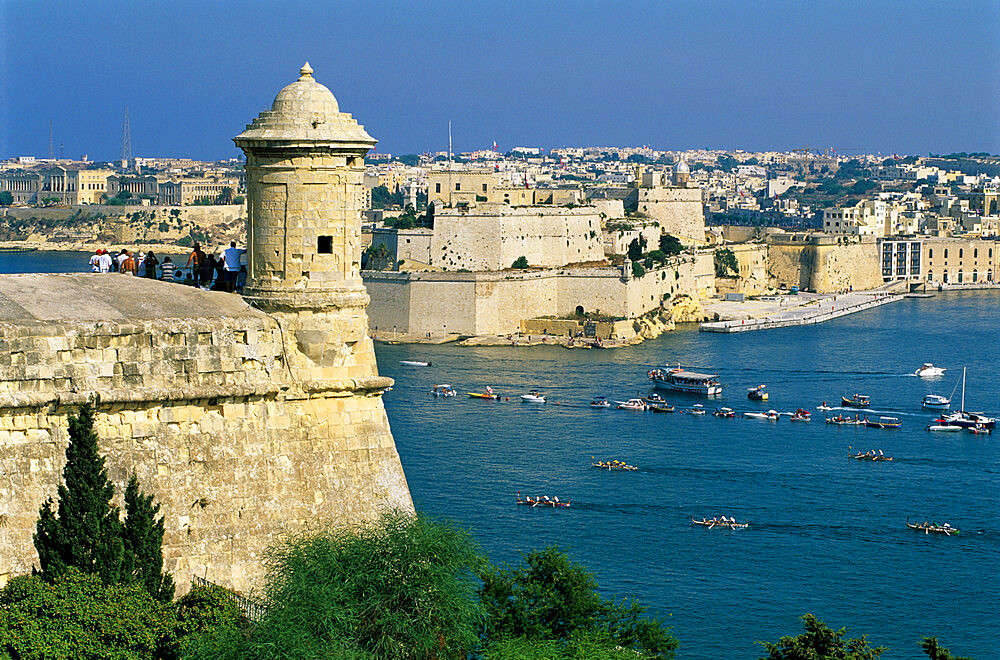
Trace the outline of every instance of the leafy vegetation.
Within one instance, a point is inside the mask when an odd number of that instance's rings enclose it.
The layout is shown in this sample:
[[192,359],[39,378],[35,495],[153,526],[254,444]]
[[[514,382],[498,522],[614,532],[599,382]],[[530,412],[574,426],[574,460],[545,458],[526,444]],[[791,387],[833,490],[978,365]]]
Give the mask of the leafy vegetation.
[[13,204],[14,199],[12,193],[9,191],[0,191],[0,206],[9,206]]
[[760,642],[769,653],[760,660],[877,660],[887,647],[872,647],[868,644],[867,637],[845,639],[847,631],[845,627],[835,631],[811,614],[807,613],[801,617],[806,631],[795,637],[784,636],[776,643]]
[[948,649],[940,646],[936,637],[923,637],[920,645],[926,655],[932,660],[973,660],[968,657],[961,657],[953,655]]
[[680,254],[683,250],[683,246],[678,238],[668,233],[663,233],[659,238],[659,250],[666,254],[668,257]]
[[739,266],[735,255],[731,249],[727,248],[720,248],[715,250],[714,257],[714,262],[715,272],[717,277],[731,277],[739,274]]
[[516,269],[525,269],[529,268],[529,264],[525,256],[520,256],[512,263],[511,268]]

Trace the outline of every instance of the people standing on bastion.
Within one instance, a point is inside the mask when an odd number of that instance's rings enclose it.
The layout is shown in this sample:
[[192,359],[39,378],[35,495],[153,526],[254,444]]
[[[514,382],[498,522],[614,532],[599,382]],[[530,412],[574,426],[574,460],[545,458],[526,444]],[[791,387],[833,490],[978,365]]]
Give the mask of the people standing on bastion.
[[146,255],[144,259],[145,268],[144,277],[152,279],[156,279],[157,275],[156,269],[159,264],[159,261],[151,249]]
[[161,274],[160,279],[167,281],[173,281],[175,266],[169,256],[165,256],[161,266]]
[[135,275],[135,261],[131,254],[127,249],[123,248],[117,258],[119,272],[124,275]]
[[107,273],[111,272],[114,262],[108,250],[104,249],[99,250],[100,256],[98,262],[99,272],[103,273]]
[[196,286],[200,283],[199,280],[201,271],[201,267],[205,260],[206,256],[198,242],[195,242],[193,246],[193,250],[189,256],[185,267],[190,267],[193,281]]
[[240,262],[245,250],[237,248],[235,241],[231,241],[230,247],[225,250],[223,254],[224,266],[224,276],[225,290],[231,293],[235,291],[236,287],[237,277],[240,271]]
[[211,288],[216,267],[216,260],[214,254],[208,254],[202,253],[205,254],[204,259],[201,263],[200,272],[200,287],[208,291]]
[[97,249],[94,255],[91,256],[89,263],[92,268],[92,272],[96,273],[100,271],[99,260],[100,262],[101,249]]

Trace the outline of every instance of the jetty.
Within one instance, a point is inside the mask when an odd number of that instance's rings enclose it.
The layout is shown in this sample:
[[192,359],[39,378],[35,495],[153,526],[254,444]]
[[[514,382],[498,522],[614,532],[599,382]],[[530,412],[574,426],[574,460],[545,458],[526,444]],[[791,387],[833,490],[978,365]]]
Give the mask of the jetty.
[[884,290],[876,290],[841,294],[819,298],[806,304],[779,310],[761,317],[701,323],[699,329],[705,332],[732,333],[816,324],[890,303],[902,300],[903,296]]

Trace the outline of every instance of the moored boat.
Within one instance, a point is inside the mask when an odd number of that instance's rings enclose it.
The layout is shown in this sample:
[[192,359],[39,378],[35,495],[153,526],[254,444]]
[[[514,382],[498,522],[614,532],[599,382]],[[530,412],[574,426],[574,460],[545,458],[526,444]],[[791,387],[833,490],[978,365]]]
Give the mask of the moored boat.
[[950,407],[951,399],[942,395],[932,394],[927,394],[923,399],[922,406],[926,408],[943,409]]
[[906,523],[908,527],[917,531],[922,531],[926,534],[936,533],[937,534],[943,534],[947,536],[956,535],[960,535],[960,529],[951,526],[948,522],[941,525],[926,522],[920,523],[910,523],[908,516]]
[[702,404],[694,404],[690,409],[683,411],[692,415],[706,415],[706,410]]
[[724,407],[713,412],[714,416],[722,418],[735,418],[735,413],[732,408]]
[[926,427],[926,431],[937,432],[952,432],[961,431],[963,427],[955,425],[937,424],[931,424]]
[[647,408],[655,413],[671,413],[675,412],[675,406],[665,404],[659,404],[651,405]]
[[881,416],[876,420],[870,419],[866,417],[863,422],[866,427],[886,429],[899,428],[901,427],[901,422],[897,417]]
[[749,400],[763,401],[767,401],[769,397],[768,393],[765,389],[766,385],[762,384],[753,388],[749,388],[747,396]]
[[517,498],[516,503],[519,505],[525,505],[533,507],[571,507],[571,499],[561,503],[558,497],[538,496],[533,497],[528,496],[523,499],[521,497],[520,491],[517,491]]
[[963,368],[961,405],[960,409],[946,415],[935,421],[940,424],[948,426],[955,426],[963,428],[976,428],[993,429],[996,425],[996,419],[977,412],[968,412],[965,408],[965,385],[967,368]]
[[721,394],[723,387],[716,374],[708,374],[686,371],[679,367],[675,368],[664,368],[651,370],[647,374],[657,388],[696,394],[711,395]]
[[456,396],[457,392],[448,384],[442,384],[436,385],[432,388],[432,394],[436,396],[443,397],[451,397]]
[[842,396],[842,405],[846,407],[861,408],[870,408],[870,399],[868,395],[863,395],[855,393],[850,399],[845,396]]
[[536,390],[532,390],[527,394],[520,395],[520,399],[524,402],[533,403],[545,403],[546,401],[545,396]]
[[595,398],[591,401],[590,406],[594,408],[610,408],[611,404],[606,397],[601,396]]
[[913,373],[918,376],[926,378],[931,377],[940,377],[944,375],[945,369],[935,366],[931,363],[925,363]]
[[667,403],[664,398],[660,395],[654,392],[643,398],[643,400],[647,405],[651,407],[655,405],[666,405]]
[[644,401],[638,398],[633,398],[626,401],[618,401],[617,408],[625,410],[646,411],[647,407]]

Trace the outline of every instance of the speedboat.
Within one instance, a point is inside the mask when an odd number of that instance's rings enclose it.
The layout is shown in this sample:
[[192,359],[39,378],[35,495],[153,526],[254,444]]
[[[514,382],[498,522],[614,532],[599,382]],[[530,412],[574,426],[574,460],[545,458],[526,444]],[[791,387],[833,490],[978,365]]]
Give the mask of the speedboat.
[[536,390],[532,390],[527,394],[520,395],[520,399],[524,402],[533,403],[546,403],[546,397],[540,393]]
[[601,396],[603,397],[597,397],[591,401],[590,406],[596,408],[611,408],[611,403],[606,399],[608,398]]
[[926,426],[926,431],[937,432],[953,432],[962,430],[962,427],[955,425],[935,424]]
[[866,408],[870,407],[869,396],[855,393],[850,399],[845,396],[842,396],[842,405],[846,407],[861,408]]
[[828,411],[833,410],[833,407],[827,406],[825,402],[825,401],[820,405],[815,408],[820,411]]
[[418,361],[414,360],[401,360],[400,364],[408,366],[415,366],[426,367],[433,366],[431,362]]
[[790,420],[798,422],[806,422],[811,421],[811,413],[805,410],[800,408],[794,413],[790,416]]
[[769,396],[768,392],[765,391],[766,385],[762,384],[753,388],[749,388],[747,396],[749,400],[764,401],[768,400]]
[[446,384],[441,384],[439,385],[435,385],[432,389],[432,394],[436,396],[442,397],[451,397],[456,396],[456,392],[450,385]]
[[647,407],[644,401],[638,398],[633,398],[626,401],[618,401],[618,409],[642,411],[645,411]]
[[939,377],[943,376],[946,369],[937,367],[930,363],[925,363],[913,373],[918,376],[926,378],[933,377]]
[[776,421],[780,418],[780,414],[776,411],[770,410],[766,412],[747,412],[743,413],[744,417],[756,419],[764,419],[772,421]]
[[717,417],[724,418],[735,418],[735,413],[732,408],[724,407],[714,411],[713,415]]
[[951,399],[942,395],[932,394],[927,394],[923,399],[922,406],[926,408],[945,409],[950,407]]

